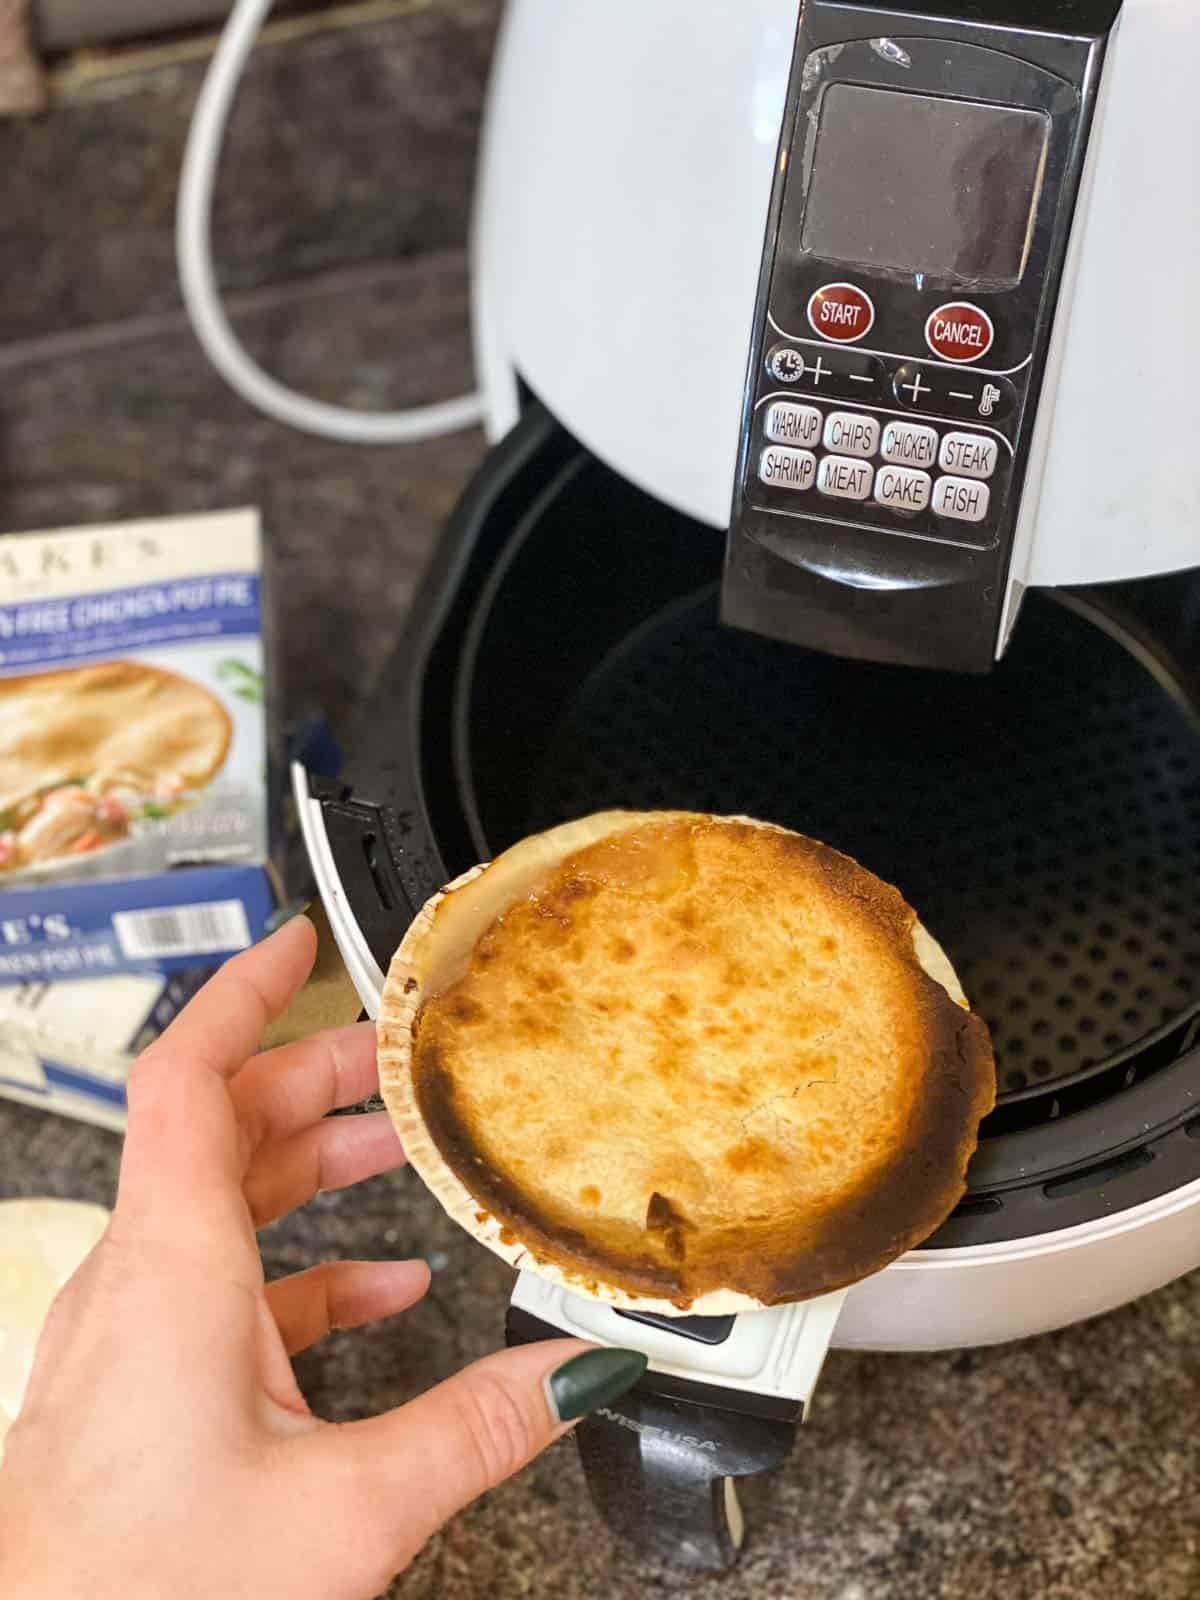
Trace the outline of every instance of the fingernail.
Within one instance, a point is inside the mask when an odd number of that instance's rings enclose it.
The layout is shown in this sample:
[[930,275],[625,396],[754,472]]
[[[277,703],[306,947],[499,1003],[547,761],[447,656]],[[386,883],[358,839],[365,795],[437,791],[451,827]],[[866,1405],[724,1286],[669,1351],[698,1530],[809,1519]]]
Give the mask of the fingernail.
[[307,913],[311,902],[305,899],[296,899],[279,908],[268,917],[265,923],[265,934],[273,933],[287,922]]
[[561,1422],[573,1420],[627,1392],[643,1374],[648,1364],[647,1357],[639,1352],[620,1348],[597,1348],[578,1355],[550,1373],[543,1382],[551,1413]]

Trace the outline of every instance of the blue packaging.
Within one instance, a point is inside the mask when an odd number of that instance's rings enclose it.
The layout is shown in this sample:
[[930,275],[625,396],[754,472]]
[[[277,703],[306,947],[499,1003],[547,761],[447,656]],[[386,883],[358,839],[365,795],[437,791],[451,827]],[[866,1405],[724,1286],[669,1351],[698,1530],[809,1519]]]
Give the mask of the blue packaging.
[[[88,1056],[105,1058],[93,1085],[99,1121],[121,1114],[121,1063],[221,961],[263,936],[278,903],[270,855],[267,700],[260,523],[256,510],[217,513],[0,538],[0,1092],[87,1116]],[[48,1003],[46,986],[62,986]]]

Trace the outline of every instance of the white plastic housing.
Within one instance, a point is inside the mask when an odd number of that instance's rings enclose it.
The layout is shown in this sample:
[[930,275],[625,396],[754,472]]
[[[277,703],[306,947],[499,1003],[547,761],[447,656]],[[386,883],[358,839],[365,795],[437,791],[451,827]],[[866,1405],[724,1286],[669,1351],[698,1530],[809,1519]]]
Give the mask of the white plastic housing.
[[[1083,1225],[1002,1244],[963,1249],[915,1251],[849,1290],[832,1336],[834,1347],[901,1351],[942,1349],[996,1343],[1042,1333],[1112,1309],[1200,1267],[1200,1181],[1147,1203]],[[292,767],[293,792],[310,862],[334,936],[367,1014],[377,1015],[384,976],[369,952],[338,877],[328,844],[320,803],[311,797],[305,771],[297,764]],[[819,1371],[821,1337],[814,1322],[802,1352],[792,1351],[781,1367],[775,1355],[755,1372],[740,1373],[743,1388],[766,1388],[768,1368],[784,1374],[772,1382],[776,1392],[807,1397]],[[521,1301],[531,1310],[563,1325],[549,1299]],[[607,1308],[597,1306],[591,1336],[609,1338],[601,1312],[612,1315]],[[662,1371],[673,1369],[648,1351]],[[750,1316],[778,1317],[775,1311]]]
[[652,1371],[718,1384],[729,1390],[771,1394],[796,1401],[805,1409],[812,1397],[848,1292],[843,1289],[814,1299],[738,1315],[727,1339],[717,1347],[691,1341],[661,1328],[638,1323],[620,1315],[611,1306],[576,1295],[524,1269],[517,1276],[511,1303],[570,1335],[614,1346],[632,1346],[647,1354]]
[[[510,0],[497,52],[485,127],[473,242],[476,359],[493,437],[504,433],[517,417],[516,374],[602,460],[649,494],[718,528],[728,525],[746,363],[765,224],[799,0],[604,0],[604,4],[564,5],[558,0]],[[1110,51],[1039,418],[1039,444],[1026,493],[1012,575],[1016,584],[1063,585],[1174,571],[1199,561],[1200,473],[1188,437],[1199,421],[1194,373],[1200,368],[1200,301],[1192,283],[1200,249],[1200,97],[1194,84],[1200,20],[1194,0],[1127,0]]]

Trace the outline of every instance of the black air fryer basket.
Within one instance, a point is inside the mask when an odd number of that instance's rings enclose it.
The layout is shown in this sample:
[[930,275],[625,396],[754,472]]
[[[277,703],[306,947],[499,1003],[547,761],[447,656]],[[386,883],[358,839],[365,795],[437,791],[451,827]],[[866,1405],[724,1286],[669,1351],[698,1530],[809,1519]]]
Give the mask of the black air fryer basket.
[[326,795],[325,820],[335,861],[368,942],[382,968],[422,900],[449,878],[533,831],[602,807],[675,807],[761,816],[829,841],[899,887],[946,950],[995,1037],[1001,1097],[971,1171],[970,1195],[929,1246],[983,1243],[1048,1231],[1148,1199],[1200,1176],[1200,900],[1200,688],[1185,663],[1200,653],[1200,586],[1182,579],[1028,596],[1007,655],[990,675],[976,678],[832,659],[722,627],[718,620],[722,535],[655,502],[592,458],[537,405],[487,460],[443,541],[404,640],[377,692],[345,783]]

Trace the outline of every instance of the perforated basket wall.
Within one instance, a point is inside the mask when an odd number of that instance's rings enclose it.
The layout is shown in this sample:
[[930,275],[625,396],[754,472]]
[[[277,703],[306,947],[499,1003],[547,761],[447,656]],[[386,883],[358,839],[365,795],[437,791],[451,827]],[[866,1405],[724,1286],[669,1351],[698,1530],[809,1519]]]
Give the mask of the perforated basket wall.
[[660,613],[610,653],[575,693],[522,784],[526,831],[605,806],[677,806],[762,816],[830,841],[899,886],[950,954],[970,995],[993,1028],[1003,1091],[1067,1076],[1122,1049],[1175,1015],[1200,992],[1200,741],[1184,713],[1134,658],[1092,624],[1039,597],[1031,597],[1008,655],[991,677],[975,679],[834,661],[717,626],[715,593],[708,591]]

